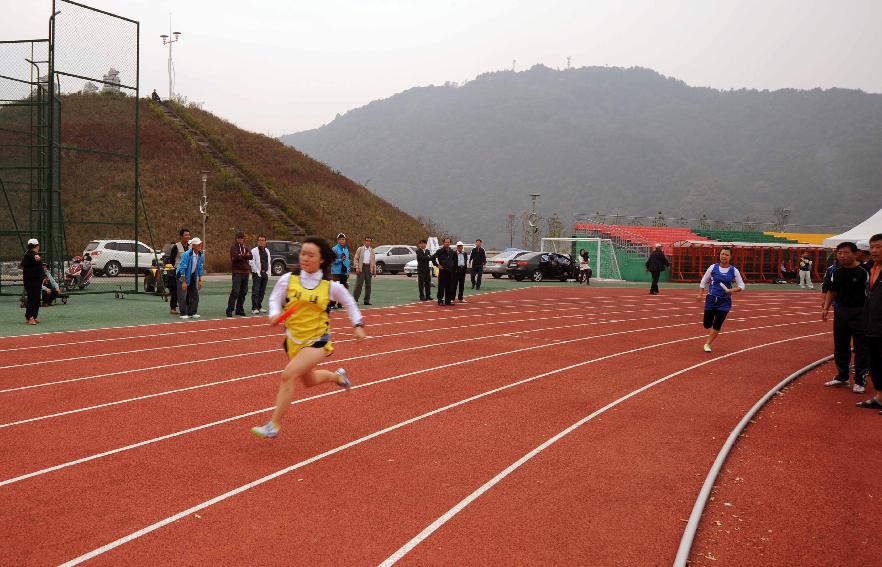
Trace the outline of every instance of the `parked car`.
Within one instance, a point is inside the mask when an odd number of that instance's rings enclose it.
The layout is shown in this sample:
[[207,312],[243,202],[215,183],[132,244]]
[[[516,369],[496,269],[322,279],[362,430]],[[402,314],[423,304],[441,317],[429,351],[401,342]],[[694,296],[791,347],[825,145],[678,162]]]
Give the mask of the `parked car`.
[[286,241],[280,240],[268,240],[266,246],[270,256],[270,271],[271,275],[277,276],[281,275],[287,271],[292,271],[299,267],[299,257],[301,246],[299,242]]
[[508,248],[502,252],[488,259],[484,269],[484,273],[492,275],[493,278],[498,279],[507,274],[509,261],[529,253],[529,251],[517,248]]
[[376,258],[376,273],[379,274],[387,273],[396,274],[404,270],[407,263],[411,261],[416,261],[416,247],[407,245],[384,245],[378,247],[374,250]]
[[[406,264],[403,271],[409,277],[411,277],[417,273],[417,260],[415,259]],[[469,254],[474,248],[474,244],[464,245],[464,251]],[[438,269],[436,266],[433,271],[433,277],[438,277]]]
[[88,243],[83,252],[83,257],[87,254],[91,255],[94,274],[99,275],[116,276],[125,271],[134,272],[137,260],[138,270],[142,272],[149,270],[155,257],[154,250],[142,243],[134,240],[121,240],[94,240]]
[[538,283],[546,279],[558,279],[562,281],[575,277],[573,261],[567,256],[561,254],[546,252],[530,252],[509,261],[507,271],[508,275],[518,281],[529,278]]

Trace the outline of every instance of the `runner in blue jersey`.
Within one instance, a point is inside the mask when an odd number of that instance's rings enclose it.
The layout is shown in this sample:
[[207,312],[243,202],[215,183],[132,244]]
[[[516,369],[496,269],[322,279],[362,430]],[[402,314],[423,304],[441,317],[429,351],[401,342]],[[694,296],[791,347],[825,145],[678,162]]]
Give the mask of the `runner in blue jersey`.
[[704,348],[704,352],[711,352],[711,344],[720,333],[723,323],[731,308],[732,302],[731,294],[745,290],[745,285],[738,269],[730,264],[731,256],[731,248],[725,247],[720,250],[719,257],[721,261],[710,266],[705,273],[700,283],[700,293],[698,299],[701,300],[703,296],[705,301],[703,324],[705,329],[710,329]]

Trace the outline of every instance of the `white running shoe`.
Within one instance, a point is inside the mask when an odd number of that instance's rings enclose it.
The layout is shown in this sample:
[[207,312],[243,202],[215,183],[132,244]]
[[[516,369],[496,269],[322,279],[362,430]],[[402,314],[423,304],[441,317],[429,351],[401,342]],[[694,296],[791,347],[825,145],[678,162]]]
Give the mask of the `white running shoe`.
[[202,318],[201,317],[201,315],[197,314],[195,314],[191,316],[191,318],[196,319]]
[[352,385],[348,377],[347,371],[343,368],[338,368],[335,372],[342,380],[338,382],[338,385],[348,391],[351,389]]
[[703,348],[704,352],[712,352],[711,345],[706,343]]
[[261,308],[259,311],[264,314],[268,313],[268,309],[266,308]]
[[865,391],[865,386],[855,383],[852,389],[853,393],[860,394],[864,393]]
[[279,428],[276,428],[269,420],[265,425],[251,428],[251,432],[256,436],[262,438],[267,438],[271,439],[277,436],[279,432]]
[[180,318],[186,320],[186,319],[190,319],[190,316],[188,315],[181,315]]
[[260,312],[260,310],[258,309],[254,309],[251,311],[252,315],[258,315]]
[[834,379],[825,383],[824,386],[829,387],[849,387],[849,380],[842,380]]

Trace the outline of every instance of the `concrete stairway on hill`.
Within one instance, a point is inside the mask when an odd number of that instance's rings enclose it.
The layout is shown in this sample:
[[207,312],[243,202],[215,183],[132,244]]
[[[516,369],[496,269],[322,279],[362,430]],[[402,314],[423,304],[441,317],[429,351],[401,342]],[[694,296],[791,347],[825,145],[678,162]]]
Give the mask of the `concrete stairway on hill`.
[[302,227],[292,220],[284,210],[284,203],[277,196],[273,194],[262,184],[233,164],[229,162],[215,146],[200,132],[192,127],[170,108],[160,103],[157,107],[165,116],[191,135],[200,147],[219,164],[221,171],[243,184],[252,194],[260,211],[268,220],[271,225],[275,224],[283,227],[288,233],[288,237],[294,241],[306,234]]

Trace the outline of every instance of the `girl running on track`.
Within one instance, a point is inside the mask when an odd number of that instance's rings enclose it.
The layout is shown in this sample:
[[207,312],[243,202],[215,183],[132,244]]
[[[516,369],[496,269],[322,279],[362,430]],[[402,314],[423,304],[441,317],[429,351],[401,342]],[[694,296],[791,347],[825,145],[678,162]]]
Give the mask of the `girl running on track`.
[[704,328],[710,330],[704,349],[705,352],[711,352],[711,344],[720,333],[723,323],[731,308],[732,302],[731,295],[744,290],[745,286],[739,270],[730,264],[731,256],[731,248],[725,247],[720,250],[719,261],[708,268],[700,283],[699,301],[704,296],[705,302],[703,324]]
[[269,317],[274,323],[282,313],[294,308],[293,313],[284,320],[286,338],[284,345],[290,360],[282,373],[282,380],[277,397],[275,410],[270,421],[263,426],[251,428],[252,433],[261,438],[274,438],[281,428],[281,422],[294,397],[294,380],[299,378],[305,387],[312,387],[322,383],[333,382],[347,390],[352,386],[345,370],[341,367],[334,372],[314,369],[322,359],[332,354],[333,350],[330,338],[329,308],[336,303],[342,303],[355,329],[355,339],[361,341],[366,335],[363,326],[363,318],[352,296],[340,283],[330,281],[330,268],[336,257],[330,246],[324,239],[317,237],[307,237],[303,242],[300,254],[300,270],[298,274],[284,274],[275,285],[269,300]]

